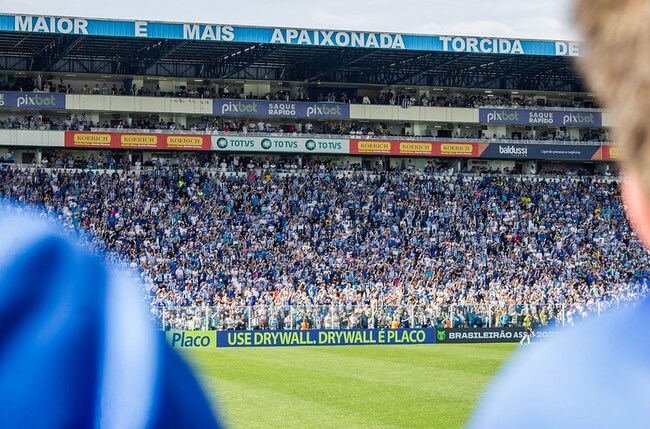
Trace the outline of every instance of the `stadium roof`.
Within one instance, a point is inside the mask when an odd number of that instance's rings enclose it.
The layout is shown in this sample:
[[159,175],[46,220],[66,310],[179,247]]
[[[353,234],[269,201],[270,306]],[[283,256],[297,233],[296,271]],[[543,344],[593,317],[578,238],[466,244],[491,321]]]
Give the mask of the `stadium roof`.
[[108,75],[135,75],[203,79],[235,79],[320,82],[365,85],[402,85],[581,92],[584,88],[575,67],[573,58],[580,55],[580,46],[575,42],[559,41],[424,35],[284,28],[252,27],[190,23],[174,23],[0,14],[0,67],[6,71],[23,71],[49,73],[84,73]]

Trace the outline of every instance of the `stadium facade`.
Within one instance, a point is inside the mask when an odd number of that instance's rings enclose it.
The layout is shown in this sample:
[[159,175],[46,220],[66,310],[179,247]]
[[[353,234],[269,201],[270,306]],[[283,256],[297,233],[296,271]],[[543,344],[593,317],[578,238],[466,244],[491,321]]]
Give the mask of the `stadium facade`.
[[0,20],[0,157],[23,164],[37,163],[60,151],[78,158],[109,157],[117,162],[142,164],[153,158],[175,159],[190,151],[206,157],[268,156],[292,158],[300,165],[307,157],[328,160],[335,164],[358,164],[366,168],[408,167],[419,169],[433,162],[453,171],[482,168],[534,173],[545,169],[582,168],[606,174],[619,152],[608,141],[609,118],[585,89],[573,63],[581,48],[576,42],[281,28],[261,28],[227,25],[112,20],[0,14]]
[[[40,207],[82,235],[111,261],[134,269],[151,303],[151,314],[178,344],[205,347],[219,343],[237,346],[354,343],[384,343],[378,334],[348,332],[350,341],[332,331],[362,329],[429,329],[396,334],[422,342],[520,340],[524,326],[563,325],[632,301],[647,292],[647,259],[626,222],[616,180],[607,177],[620,153],[609,141],[610,117],[585,90],[573,63],[581,50],[576,42],[281,28],[256,28],[214,24],[113,21],[68,17],[0,15],[0,197]],[[317,329],[325,333],[276,335],[179,333],[179,331],[215,330],[238,331]],[[453,331],[488,327],[497,331]]]

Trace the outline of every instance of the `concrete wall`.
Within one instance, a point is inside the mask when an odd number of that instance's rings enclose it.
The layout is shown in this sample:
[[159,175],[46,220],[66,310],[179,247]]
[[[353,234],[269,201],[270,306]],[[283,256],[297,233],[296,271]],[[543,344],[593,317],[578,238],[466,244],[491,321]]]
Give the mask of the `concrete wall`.
[[70,110],[123,112],[129,113],[138,112],[158,113],[166,115],[180,114],[213,115],[213,102],[209,99],[177,98],[157,97],[123,96],[80,95],[66,95],[66,108]]
[[0,146],[19,146],[23,147],[27,146],[42,147],[64,147],[64,133],[60,131],[17,130],[8,130],[0,129]]
[[405,109],[398,106],[382,105],[351,105],[351,115],[352,119],[363,120],[386,121],[419,122],[445,122],[478,123],[478,109],[458,108],[432,107],[423,107],[413,106]]

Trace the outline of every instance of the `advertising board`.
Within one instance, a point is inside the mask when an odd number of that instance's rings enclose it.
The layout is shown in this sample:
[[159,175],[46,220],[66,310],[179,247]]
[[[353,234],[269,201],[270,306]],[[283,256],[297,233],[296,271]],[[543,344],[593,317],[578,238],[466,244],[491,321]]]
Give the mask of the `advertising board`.
[[424,329],[362,329],[340,330],[296,330],[274,331],[217,331],[217,347],[265,347],[288,346],[376,345],[399,345],[432,344],[436,341],[433,327]]
[[65,147],[75,148],[118,149],[153,149],[176,150],[192,151],[199,150],[211,150],[211,141],[210,136],[197,134],[165,134],[149,133],[87,132],[65,131]]

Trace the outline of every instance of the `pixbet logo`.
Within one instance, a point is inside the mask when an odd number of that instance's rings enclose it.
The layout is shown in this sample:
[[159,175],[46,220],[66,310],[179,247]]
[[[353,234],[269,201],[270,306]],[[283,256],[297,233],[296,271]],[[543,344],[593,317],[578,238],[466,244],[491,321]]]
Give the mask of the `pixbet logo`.
[[563,125],[572,124],[595,124],[594,114],[590,113],[586,114],[577,113],[577,114],[570,113],[563,116]]
[[241,102],[230,102],[224,103],[221,107],[221,113],[224,114],[235,113],[252,114],[258,112],[258,106],[256,102],[245,103]]
[[496,121],[509,122],[519,122],[519,112],[501,112],[493,111],[487,114],[487,121],[488,123]]
[[53,95],[45,96],[41,96],[37,94],[32,95],[28,95],[22,96],[17,98],[17,107],[54,107],[56,104],[56,97]]
[[503,155],[522,156],[527,156],[528,154],[528,149],[527,147],[523,147],[507,146],[500,145],[499,148],[499,154]]
[[330,116],[339,117],[343,115],[341,106],[312,105],[307,108],[307,117],[316,116]]

